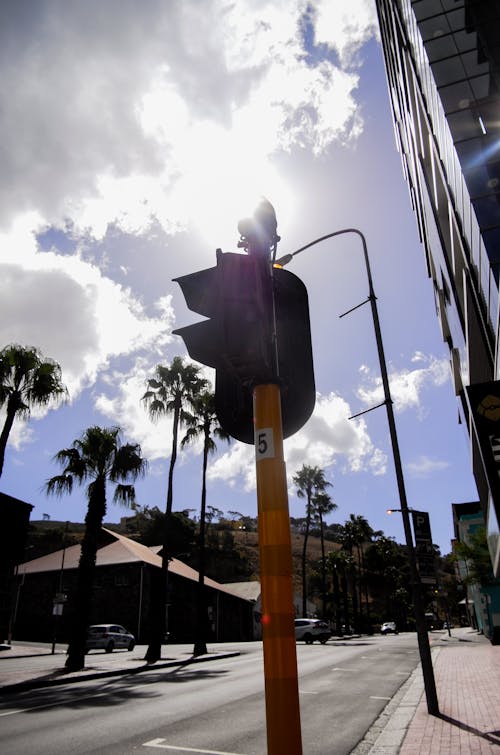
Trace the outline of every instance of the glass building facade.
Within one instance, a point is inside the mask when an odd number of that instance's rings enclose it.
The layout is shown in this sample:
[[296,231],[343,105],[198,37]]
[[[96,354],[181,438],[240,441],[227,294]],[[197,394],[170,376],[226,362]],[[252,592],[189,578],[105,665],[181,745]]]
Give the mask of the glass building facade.
[[[449,345],[451,369],[461,420],[469,430],[472,467],[487,523],[490,549],[496,573],[500,573],[500,457],[493,478],[478,438],[467,387],[478,384],[488,384],[500,395],[499,318],[500,228],[500,0],[376,0],[396,139],[426,259],[428,272],[434,286],[436,309],[444,340]],[[492,425],[492,437],[500,434],[500,402],[498,398],[498,425]]]

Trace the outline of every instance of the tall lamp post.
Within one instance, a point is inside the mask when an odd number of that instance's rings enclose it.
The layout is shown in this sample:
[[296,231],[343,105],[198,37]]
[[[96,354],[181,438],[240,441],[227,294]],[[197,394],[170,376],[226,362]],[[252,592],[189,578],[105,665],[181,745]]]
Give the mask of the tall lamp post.
[[405,487],[391,395],[390,390],[377,306],[367,248],[366,240],[362,232],[354,228],[346,228],[323,236],[276,261],[281,266],[288,264],[296,255],[321,242],[334,237],[346,234],[355,234],[361,239],[369,286],[369,294],[366,300],[349,311],[351,312],[370,301],[384,394],[384,403],[386,407],[403,523],[412,584],[414,608],[419,650],[428,710],[430,715],[439,715],[439,709],[429,641],[425,619],[425,611],[410,522],[409,510]]

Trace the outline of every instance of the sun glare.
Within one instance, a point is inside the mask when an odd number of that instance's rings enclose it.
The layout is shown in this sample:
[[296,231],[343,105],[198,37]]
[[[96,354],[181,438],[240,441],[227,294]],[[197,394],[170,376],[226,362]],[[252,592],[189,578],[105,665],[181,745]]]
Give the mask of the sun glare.
[[291,214],[292,197],[290,189],[280,177],[268,157],[265,149],[260,150],[257,143],[245,143],[237,131],[230,132],[212,125],[199,124],[191,132],[188,142],[177,156],[182,173],[175,187],[173,199],[179,212],[210,246],[235,245],[238,239],[237,226],[239,220],[251,214],[263,195],[275,206],[279,224],[285,222]]

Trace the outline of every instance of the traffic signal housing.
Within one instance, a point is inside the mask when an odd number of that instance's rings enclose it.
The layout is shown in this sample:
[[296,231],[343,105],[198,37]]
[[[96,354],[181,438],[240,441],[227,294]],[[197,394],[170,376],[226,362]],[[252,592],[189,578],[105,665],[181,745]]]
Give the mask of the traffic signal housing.
[[216,410],[221,427],[233,437],[246,443],[254,444],[253,411],[253,386],[272,382],[280,384],[283,433],[285,438],[297,432],[312,414],[315,402],[315,391],[307,291],[301,280],[293,274],[280,268],[271,268],[267,260],[251,255],[217,252],[217,266],[174,279],[180,284],[188,308],[210,319],[173,331],[183,338],[191,358],[216,369],[215,394]]

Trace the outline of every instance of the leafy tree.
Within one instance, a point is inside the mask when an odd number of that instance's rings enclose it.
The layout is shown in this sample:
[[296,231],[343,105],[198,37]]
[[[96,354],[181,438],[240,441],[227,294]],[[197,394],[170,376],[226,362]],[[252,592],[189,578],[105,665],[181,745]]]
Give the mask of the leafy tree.
[[322,609],[323,617],[326,618],[326,572],[325,549],[324,524],[324,517],[336,509],[337,505],[326,492],[318,492],[313,496],[314,515],[319,520],[321,551],[322,556],[321,561],[321,579],[322,601]]
[[410,583],[409,567],[405,548],[399,544],[392,538],[380,534],[375,541],[369,545],[364,556],[366,573],[370,586],[371,595],[379,602],[383,604],[383,613],[382,620],[394,620],[401,627],[406,626],[408,613],[411,601],[407,589]]
[[[150,546],[157,545],[162,542],[165,528],[165,514],[157,507],[146,507],[137,510],[134,516],[127,519],[126,527],[130,537],[134,536],[143,544]],[[170,524],[170,533],[171,555],[175,557],[192,553],[195,536],[195,522],[188,517],[189,509],[172,513]]]
[[46,482],[46,493],[60,496],[65,493],[71,494],[75,480],[79,484],[89,483],[87,487],[88,510],[85,519],[85,532],[81,548],[76,591],[72,597],[74,616],[66,663],[66,667],[71,671],[82,669],[84,665],[87,627],[89,620],[99,534],[106,511],[106,487],[108,482],[115,483],[114,501],[130,506],[135,500],[135,489],[127,480],[134,481],[146,471],[146,461],[142,458],[140,445],[136,444],[122,444],[119,427],[103,428],[94,426],[87,429],[79,439],[75,440],[70,448],[63,449],[56,454],[55,459],[63,468],[62,474],[53,477]]
[[195,638],[193,653],[195,656],[207,653],[206,640],[206,632],[207,612],[205,602],[205,590],[204,586],[205,572],[205,531],[206,509],[206,477],[208,461],[208,456],[216,451],[216,445],[213,436],[229,442],[230,436],[219,426],[215,408],[215,394],[209,391],[204,391],[191,399],[192,413],[186,413],[185,420],[187,431],[181,442],[182,447],[195,441],[201,437],[203,441],[202,484],[199,529],[199,548],[198,581]]
[[321,493],[325,493],[327,487],[331,485],[325,478],[324,471],[316,466],[312,467],[304,464],[293,478],[293,481],[297,488],[297,497],[306,499],[306,520],[302,556],[302,569],[303,617],[307,616],[307,579],[306,568],[307,546],[311,522],[314,512],[314,505],[313,501],[314,497]]
[[[357,605],[362,613],[362,580],[364,581],[366,590],[366,577],[364,563],[364,551],[362,547],[365,543],[371,542],[373,537],[381,533],[375,533],[364,516],[351,514],[345,523],[341,540],[343,547],[349,551],[352,556],[354,550],[356,551],[357,571],[354,569],[352,574],[353,580],[353,588],[355,591],[357,582],[358,595],[357,599],[353,601],[353,607],[356,613],[354,621],[357,622]],[[368,612],[368,596],[365,592],[365,598],[366,608]]]
[[6,406],[6,417],[0,436],[0,477],[3,470],[6,446],[16,416],[29,418],[32,408],[49,405],[52,401],[62,398],[67,392],[62,382],[60,366],[54,361],[44,357],[39,350],[33,347],[24,347],[14,343],[3,348],[0,352],[0,406]]
[[173,495],[173,474],[177,456],[179,426],[183,423],[186,416],[185,405],[207,387],[207,381],[200,377],[199,370],[194,364],[185,364],[181,357],[175,356],[170,366],[156,365],[154,377],[147,381],[148,389],[144,395],[143,400],[151,418],[155,420],[162,416],[173,414],[172,444],[169,468],[166,507],[165,531],[162,540],[162,565],[161,574],[151,583],[152,597],[150,603],[149,626],[150,633],[149,644],[145,658],[150,663],[154,663],[161,658],[161,648],[166,629],[165,623],[167,595],[168,563],[171,556],[170,536]]
[[331,573],[333,582],[333,592],[335,623],[337,632],[342,633],[342,625],[346,626],[346,631],[349,631],[350,623],[347,576],[351,572],[353,559],[351,555],[342,550],[328,552],[326,559],[327,570]]
[[486,527],[480,527],[470,535],[469,542],[460,541],[454,544],[454,559],[466,562],[468,573],[464,580],[466,585],[478,584],[481,585],[487,585],[495,582],[495,578],[493,574],[491,559],[488,546]]

